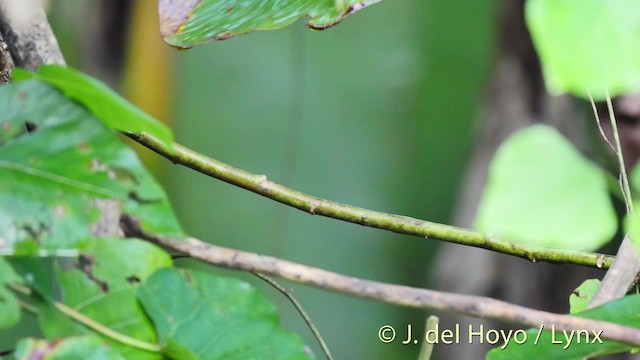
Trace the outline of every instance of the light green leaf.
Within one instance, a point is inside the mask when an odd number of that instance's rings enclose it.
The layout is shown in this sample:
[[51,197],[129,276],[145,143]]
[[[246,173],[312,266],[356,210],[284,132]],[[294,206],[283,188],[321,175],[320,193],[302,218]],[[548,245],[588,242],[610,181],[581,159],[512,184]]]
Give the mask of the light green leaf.
[[0,87],[0,251],[7,253],[35,254],[44,251],[76,248],[82,245],[91,234],[91,227],[98,218],[100,212],[95,206],[96,199],[112,199],[120,204],[123,212],[135,216],[148,231],[180,237],[182,232],[163,190],[143,167],[133,151],[127,147],[84,108],[43,82],[31,80]]
[[[565,350],[566,341],[562,331],[543,331],[537,343],[535,342],[539,329],[535,328],[527,331],[526,343],[518,344],[511,340],[505,348],[496,347],[487,354],[487,360],[536,359],[582,360],[593,357],[623,352],[629,352],[634,349],[628,345],[602,339],[602,344],[595,340],[592,332],[581,333],[582,340],[579,344],[576,338]],[[613,322],[631,327],[640,328],[640,314],[638,310],[640,306],[640,295],[632,295],[605,304],[596,308],[582,312],[576,315],[585,318]],[[543,330],[550,330],[551,324],[548,324]],[[564,341],[561,345],[553,342],[554,341]],[[589,341],[585,340],[588,333]]]
[[93,337],[83,336],[85,337],[73,337],[51,342],[39,339],[23,339],[18,342],[16,352],[16,359],[21,360],[30,360],[34,359],[49,360],[122,360],[126,359],[113,349],[107,346],[99,340]]
[[308,27],[319,30],[335,25],[348,15],[363,8],[377,3],[382,0],[288,0],[278,1],[274,0],[258,1],[226,0],[159,0],[160,27],[161,35],[168,44],[182,48],[187,48],[214,40],[223,40],[238,35],[254,31],[279,29],[292,24],[299,19],[306,16],[310,18],[307,23]]
[[633,0],[526,0],[526,20],[535,45],[542,62],[547,87],[553,93],[570,92],[575,95],[587,97],[590,90],[596,99],[604,99],[607,88],[612,96],[633,92],[640,90],[640,29],[640,2]]
[[170,150],[173,142],[173,136],[169,128],[132,104],[100,81],[71,68],[58,65],[42,65],[35,74],[30,73],[23,69],[15,69],[12,75],[14,80],[24,80],[34,78],[47,82],[60,90],[68,97],[80,103],[92,112],[94,116],[113,129],[131,133],[150,133],[166,144]]
[[575,314],[586,310],[591,300],[598,289],[600,285],[600,280],[596,279],[587,279],[571,294],[569,299],[570,307],[570,313]]
[[0,329],[13,327],[15,325],[20,321],[21,315],[21,311],[18,300],[14,293],[6,286],[10,284],[21,284],[22,280],[9,264],[5,261],[4,257],[0,257]]
[[155,273],[140,288],[138,296],[144,308],[154,322],[160,341],[163,345],[168,356],[178,359],[300,359],[313,358],[304,351],[304,345],[298,337],[280,328],[278,315],[274,306],[246,283],[240,281],[212,276],[208,274],[192,271],[179,272],[173,269],[165,269]]
[[500,147],[491,164],[489,178],[479,207],[476,225],[478,229],[505,240],[526,245],[581,250],[595,250],[610,240],[617,229],[616,216],[609,197],[605,177],[601,170],[581,156],[575,148],[552,127],[536,125],[515,133]]
[[[72,267],[67,269],[58,268],[56,272],[65,305],[118,332],[133,338],[155,344],[157,340],[153,326],[138,302],[136,296],[139,286],[156,270],[173,266],[168,254],[148,242],[132,239],[93,239],[88,247],[84,249]],[[48,302],[40,305],[40,324],[43,332],[48,339],[80,335],[98,335],[93,331],[59,311]],[[118,349],[126,358],[137,359],[162,359],[160,355],[129,347],[103,336],[101,339]]]

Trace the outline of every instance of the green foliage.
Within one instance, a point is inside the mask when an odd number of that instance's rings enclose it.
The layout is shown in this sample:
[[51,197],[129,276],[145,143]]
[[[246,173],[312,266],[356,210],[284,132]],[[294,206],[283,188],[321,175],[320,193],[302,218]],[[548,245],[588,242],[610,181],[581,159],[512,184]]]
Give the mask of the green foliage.
[[177,359],[290,359],[308,359],[312,357],[304,351],[304,345],[298,337],[279,328],[279,318],[275,307],[246,283],[231,279],[213,277],[205,273],[167,269],[155,273],[141,288],[138,294],[140,301],[156,326],[160,342],[165,348],[167,355]]
[[32,80],[0,87],[0,175],[0,209],[11,209],[11,211],[0,211],[0,238],[3,251],[21,254],[34,254],[41,250],[69,249],[83,246],[91,234],[91,228],[101,214],[95,206],[95,199],[113,199],[119,202],[123,212],[134,215],[148,231],[179,236],[182,232],[163,190],[142,166],[133,151],[127,147],[111,132],[82,107],[45,83]]
[[[56,270],[56,276],[65,305],[118,332],[134,338],[152,343],[156,342],[154,327],[138,303],[136,295],[140,285],[156,270],[173,266],[170,257],[162,250],[146,242],[132,239],[103,238],[105,239],[93,239],[76,260],[73,267],[65,269],[58,266]],[[59,311],[49,301],[40,305],[40,325],[46,337],[51,340],[62,337],[95,334],[94,332]],[[144,359],[161,359],[161,356],[123,345],[111,339],[102,337],[102,341],[108,342],[127,358]]]
[[640,43],[637,39],[640,35],[640,2],[633,0],[528,0],[526,8],[527,22],[543,66],[546,83],[552,93],[570,92],[575,95],[585,97],[591,92],[596,99],[604,99],[607,89],[612,96],[640,90]]
[[478,228],[502,239],[526,245],[572,249],[595,250],[611,239],[617,229],[617,219],[609,197],[604,173],[580,155],[575,148],[554,129],[546,126],[538,125],[520,131],[509,138],[499,149],[491,165],[489,179],[480,206],[476,224]]
[[134,133],[150,133],[165,143],[169,148],[173,141],[173,136],[170,130],[151,116],[130,103],[103,83],[83,73],[67,67],[56,65],[44,65],[38,68],[37,73],[33,74],[22,69],[16,69],[12,74],[14,81],[19,81],[34,78],[47,82],[57,88],[68,97],[80,103],[90,110],[93,115],[109,127],[120,131]]
[[116,350],[110,348],[95,338],[86,336],[84,337],[73,337],[53,342],[37,339],[23,339],[18,343],[15,356],[17,360],[29,360],[33,359],[50,360],[125,360]]
[[[602,339],[602,344],[594,340],[593,333],[589,332],[589,342],[583,334],[580,344],[575,337],[568,347],[562,331],[543,331],[537,343],[535,342],[539,328],[527,330],[527,341],[522,344],[516,344],[512,339],[505,349],[495,348],[488,353],[487,360],[534,359],[547,359],[580,360],[602,355],[632,351],[632,347],[627,345]],[[637,311],[640,307],[640,295],[632,295],[605,304],[597,308],[582,312],[576,315],[584,318],[614,322],[632,327],[640,328],[640,315]],[[543,330],[550,330],[549,324]]]
[[569,299],[570,307],[570,313],[575,314],[586,310],[591,300],[595,294],[599,287],[601,282],[597,279],[587,279],[571,294]]
[[8,289],[7,285],[12,284],[18,284],[22,283],[22,279],[18,276],[10,265],[0,256],[0,329],[12,327],[20,321],[21,316],[20,309],[17,297]]
[[[209,359],[213,351],[201,354],[193,340],[212,340],[211,334],[232,338],[223,348],[212,338],[218,354],[230,351],[250,359],[253,354],[273,354],[293,359],[307,358],[302,342],[295,336],[279,328],[276,309],[247,285],[202,274],[192,274],[193,278],[199,279],[198,296],[215,308],[196,326],[197,334],[184,341],[194,322],[188,321],[178,329],[176,340],[162,325],[163,318],[158,318],[158,309],[153,307],[152,290],[160,290],[154,296],[162,298],[173,292],[187,291],[157,271],[173,266],[166,252],[143,240],[92,236],[92,227],[99,214],[94,199],[117,200],[122,212],[138,219],[147,232],[175,236],[183,235],[164,192],[142,166],[133,152],[118,140],[117,136],[72,99],[83,94],[73,84],[76,74],[81,81],[88,78],[58,67],[49,67],[44,73],[49,81],[64,78],[61,86],[72,89],[70,98],[37,78],[0,87],[0,209],[12,209],[0,212],[0,235],[5,253],[42,254],[46,250],[77,248],[75,259],[55,262],[53,278],[50,263],[39,258],[16,257],[7,262],[0,257],[0,327],[11,327],[20,319],[20,310],[14,289],[6,284],[23,284],[21,292],[27,303],[36,307],[40,329],[49,341],[65,339],[54,343],[37,340],[25,340],[20,343],[20,355],[28,358],[37,352],[50,358],[107,359],[162,359],[164,355],[182,360],[185,353],[192,359]],[[92,100],[84,104],[92,111],[107,111],[94,104],[114,104],[108,92],[86,90]],[[164,352],[152,352],[159,336],[170,344]],[[174,306],[192,310],[196,304],[177,301]],[[139,296],[144,299],[148,309],[143,309]],[[147,291],[142,295],[138,294],[141,287]]]
[[294,0],[274,1],[208,0],[197,1],[191,0],[182,1],[160,1],[159,11],[161,34],[166,42],[176,47],[187,48],[212,40],[221,40],[254,31],[270,30],[279,29],[293,23],[304,16],[310,16],[306,26],[315,29],[323,29],[337,24],[346,16],[367,6],[375,4],[382,0]]
[[[172,270],[172,261],[165,252],[150,243],[134,239],[101,238],[93,239],[74,262],[56,266],[55,273],[61,297],[67,307],[101,325],[131,339],[152,344],[160,342],[162,353],[152,352],[126,344],[82,323],[78,319],[62,311],[49,296],[29,298],[37,307],[40,326],[47,340],[85,338],[82,342],[103,343],[125,359],[161,359],[165,357],[173,359],[227,359],[231,356],[237,359],[308,359],[313,357],[305,352],[305,346],[297,336],[280,328],[276,307],[245,282],[217,277],[210,274]],[[42,348],[46,342],[27,342],[21,345],[26,353]],[[7,264],[6,271],[2,274],[14,274]],[[20,279],[15,275],[11,277],[16,283]]]

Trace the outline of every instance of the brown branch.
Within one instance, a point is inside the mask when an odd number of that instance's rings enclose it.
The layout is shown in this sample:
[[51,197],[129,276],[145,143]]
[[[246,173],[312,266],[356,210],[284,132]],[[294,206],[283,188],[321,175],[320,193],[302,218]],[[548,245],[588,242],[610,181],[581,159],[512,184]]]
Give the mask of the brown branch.
[[637,280],[638,273],[640,270],[640,261],[635,246],[627,235],[623,240],[621,245],[618,250],[615,261],[605,275],[600,286],[589,304],[589,308],[593,308],[601,305],[607,302],[623,297],[629,290]]
[[125,215],[121,220],[121,225],[126,235],[141,238],[188,255],[193,258],[220,267],[231,269],[268,274],[298,283],[312,286],[352,296],[364,298],[407,307],[455,312],[482,318],[490,318],[529,326],[550,328],[553,324],[557,330],[583,330],[603,331],[601,337],[640,347],[640,329],[633,328],[612,323],[536,310],[485,297],[456,294],[360,279],[268,256],[221,247],[194,238],[182,239],[175,239],[158,236],[141,230],[136,219]]
[[41,64],[57,64],[64,65],[65,61],[60,50],[56,39],[46,17],[41,0],[0,0],[0,31],[16,66],[20,66],[32,71],[36,70]]
[[12,69],[13,71],[14,65],[13,60],[8,50],[8,46],[0,33],[0,84],[8,83],[10,80],[10,76]]

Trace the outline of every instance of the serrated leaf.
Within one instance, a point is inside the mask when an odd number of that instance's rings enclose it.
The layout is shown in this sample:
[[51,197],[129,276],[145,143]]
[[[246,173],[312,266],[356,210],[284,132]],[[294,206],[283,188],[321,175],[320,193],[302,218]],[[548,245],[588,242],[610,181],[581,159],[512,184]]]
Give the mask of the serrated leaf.
[[129,102],[120,95],[101,82],[83,73],[68,67],[57,65],[41,65],[36,73],[31,73],[23,69],[15,69],[12,74],[14,81],[19,81],[34,78],[47,82],[61,91],[68,97],[78,102],[91,111],[93,115],[109,127],[119,131],[135,133],[148,133],[153,135],[165,144],[169,150],[173,142],[173,136],[169,128]]
[[[603,355],[633,351],[632,346],[612,341],[602,339],[603,344],[594,340],[593,333],[589,332],[590,337],[587,342],[585,334],[582,334],[582,341],[578,342],[576,337],[565,349],[567,342],[562,331],[543,331],[536,344],[536,339],[539,329],[531,329],[526,332],[526,342],[518,344],[511,340],[505,349],[495,348],[487,354],[487,360],[538,359],[581,360]],[[632,327],[640,328],[640,314],[638,310],[640,306],[640,295],[632,295],[605,304],[596,308],[576,314],[577,316],[595,320],[602,320]],[[549,329],[551,325],[549,323],[544,329]]]
[[[57,267],[56,274],[65,305],[118,332],[142,341],[153,343],[157,341],[153,326],[138,302],[136,296],[139,286],[156,270],[173,266],[168,254],[148,242],[132,239],[93,239],[88,247],[82,250],[80,257],[75,261],[73,268],[64,269]],[[98,334],[59,311],[48,302],[40,305],[40,314],[39,318],[42,331],[48,339],[89,334],[97,337]],[[125,346],[109,338],[103,337],[102,340],[117,348],[126,358],[145,359],[162,359],[161,355]]]
[[20,321],[21,315],[21,311],[18,300],[14,293],[7,287],[10,284],[18,284],[22,283],[22,280],[9,264],[5,261],[4,257],[0,257],[0,329],[13,327],[15,325]]
[[51,342],[39,339],[23,339],[18,342],[15,357],[19,360],[31,360],[35,359],[42,360],[124,360],[125,358],[96,338],[86,336],[68,338]]
[[123,212],[135,216],[148,231],[180,237],[182,233],[163,190],[142,166],[133,151],[127,147],[85,109],[47,84],[34,80],[0,87],[0,251],[24,254],[33,254],[48,250],[80,248],[91,234],[91,227],[100,214],[95,205],[96,199],[112,199],[120,204]]
[[209,274],[192,271],[179,271],[172,269],[164,269],[155,273],[141,286],[138,296],[144,308],[154,322],[160,340],[169,356],[178,359],[201,359],[205,360],[222,359],[308,359],[313,358],[304,351],[304,345],[298,336],[280,329],[278,315],[274,306],[248,284],[237,280],[215,277]]
[[542,62],[546,84],[552,93],[570,92],[575,95],[586,97],[590,91],[596,99],[604,99],[607,89],[612,96],[638,91],[640,87],[640,44],[637,40],[640,36],[640,2],[633,0],[528,0],[526,6],[526,20],[535,45]]
[[570,313],[575,314],[583,311],[587,309],[590,302],[600,285],[600,280],[596,279],[587,279],[576,289],[572,293],[569,298],[570,308]]
[[537,125],[519,131],[502,144],[491,164],[489,178],[479,207],[476,225],[478,229],[505,240],[526,245],[581,250],[595,250],[610,240],[617,229],[617,219],[609,197],[606,179],[601,170],[580,155],[572,145],[552,127]]
[[278,1],[274,0],[258,1],[226,0],[159,0],[160,32],[166,42],[171,45],[182,48],[188,48],[213,40],[223,40],[234,36],[256,31],[280,29],[293,23],[299,19],[306,16],[310,18],[306,23],[309,28],[320,30],[333,26],[343,20],[346,16],[366,7],[377,3],[382,0],[288,0]]

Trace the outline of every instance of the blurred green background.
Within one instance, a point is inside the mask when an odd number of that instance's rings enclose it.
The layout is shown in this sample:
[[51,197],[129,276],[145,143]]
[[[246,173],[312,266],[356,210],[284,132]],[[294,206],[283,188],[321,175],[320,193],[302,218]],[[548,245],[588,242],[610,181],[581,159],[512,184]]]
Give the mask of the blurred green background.
[[[162,44],[157,31],[156,1],[89,1],[67,0],[51,2],[51,20],[69,63],[108,82],[173,128],[178,142],[217,159],[255,173],[266,174],[272,180],[313,195],[358,206],[441,222],[450,222],[458,190],[472,144],[476,117],[484,86],[491,69],[498,10],[496,1],[388,0],[350,16],[338,26],[321,32],[307,30],[301,21],[281,31],[255,33],[181,52]],[[267,254],[357,277],[428,288],[428,273],[438,242],[394,234],[309,215],[183,168],[141,150],[142,156],[164,184],[185,229],[194,236],[216,244]],[[386,323],[402,330],[409,324],[421,330],[429,313],[353,298],[285,282],[307,310],[337,359],[415,359],[419,346],[380,343],[377,330]],[[284,326],[299,333],[320,358],[322,353],[302,320],[283,296],[250,275],[220,270],[227,276],[241,277],[255,284],[280,307]],[[188,260],[176,260],[180,265],[201,266]]]

